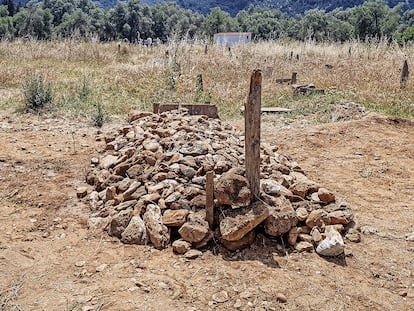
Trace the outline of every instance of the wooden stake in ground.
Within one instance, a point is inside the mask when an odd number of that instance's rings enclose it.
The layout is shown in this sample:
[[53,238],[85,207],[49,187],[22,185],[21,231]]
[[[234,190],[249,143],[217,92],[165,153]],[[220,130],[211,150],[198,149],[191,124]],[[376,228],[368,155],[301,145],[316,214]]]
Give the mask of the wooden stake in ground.
[[246,177],[249,183],[253,200],[259,196],[260,188],[260,134],[261,128],[260,124],[261,112],[261,96],[262,76],[260,70],[254,70],[251,77],[250,84],[250,88],[248,98],[245,104],[244,116],[245,118],[245,159]]
[[400,87],[401,89],[405,88],[408,80],[409,75],[409,71],[407,59],[406,61],[405,59],[402,69],[400,83]]
[[209,170],[206,174],[206,219],[209,224],[210,228],[213,228],[214,222],[214,172]]

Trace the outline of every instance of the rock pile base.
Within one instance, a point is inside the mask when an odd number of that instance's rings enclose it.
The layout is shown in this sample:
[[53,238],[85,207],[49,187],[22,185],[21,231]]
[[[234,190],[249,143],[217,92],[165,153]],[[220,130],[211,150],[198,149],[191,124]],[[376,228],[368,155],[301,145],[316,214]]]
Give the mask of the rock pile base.
[[[213,243],[219,243],[229,250],[234,250],[249,246],[254,240],[258,232],[273,237],[281,237],[298,252],[315,250],[322,255],[336,256],[344,251],[343,235],[351,235],[354,242],[359,234],[356,228],[351,208],[344,201],[338,200],[334,194],[308,178],[296,162],[284,155],[278,153],[277,147],[261,144],[261,196],[252,200],[248,182],[244,176],[244,137],[240,132],[216,119],[210,119],[205,116],[190,116],[183,112],[174,111],[158,114],[135,111],[129,124],[124,126],[117,131],[104,135],[105,148],[100,155],[91,159],[91,167],[86,176],[86,182],[93,187],[87,191],[80,189],[77,195],[89,201],[92,211],[89,221],[90,226],[100,226],[111,235],[128,244],[151,244],[159,250],[171,246],[176,253],[187,253],[191,250],[207,247]],[[215,225],[211,229],[206,219],[206,174],[209,170],[215,173],[214,185]]]

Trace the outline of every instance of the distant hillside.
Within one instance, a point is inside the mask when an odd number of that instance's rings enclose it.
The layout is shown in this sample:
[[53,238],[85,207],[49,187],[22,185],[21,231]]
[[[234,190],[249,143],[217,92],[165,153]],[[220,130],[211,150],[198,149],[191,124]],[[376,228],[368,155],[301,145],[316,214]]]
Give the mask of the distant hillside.
[[[176,2],[182,7],[205,15],[209,14],[211,8],[218,7],[234,16],[241,10],[248,8],[250,5],[274,8],[278,9],[290,15],[300,14],[308,10],[317,8],[322,9],[327,11],[331,11],[337,8],[348,8],[360,5],[366,1],[362,0],[237,0],[179,0],[141,0],[141,3],[152,5],[165,2]],[[387,0],[386,2],[391,8],[401,2],[405,3],[405,9],[410,9],[414,8],[414,0]],[[94,0],[102,7],[106,8],[115,6],[118,1],[116,0]],[[15,0],[16,3],[20,3],[23,5],[29,1],[27,0]]]
[[[366,1],[362,0],[237,0],[239,1],[231,0],[178,0],[174,1],[168,0],[141,0],[141,3],[149,4],[151,5],[164,2],[176,2],[182,7],[188,9],[204,14],[209,14],[211,8],[218,7],[234,16],[241,10],[248,8],[250,5],[267,7],[279,9],[283,12],[287,13],[290,15],[300,14],[308,10],[317,8],[331,11],[337,8],[348,8],[360,5]],[[407,1],[399,0],[387,0],[386,3],[391,7],[403,2],[405,3],[405,9],[409,9],[414,8],[414,0]],[[113,6],[118,1],[114,0],[101,0],[100,3],[104,6]]]

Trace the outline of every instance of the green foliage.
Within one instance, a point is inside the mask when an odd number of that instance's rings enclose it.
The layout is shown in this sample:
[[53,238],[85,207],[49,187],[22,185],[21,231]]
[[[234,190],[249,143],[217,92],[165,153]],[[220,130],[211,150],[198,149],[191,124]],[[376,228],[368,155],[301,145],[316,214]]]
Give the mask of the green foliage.
[[[165,42],[172,39],[211,39],[216,32],[243,31],[252,32],[257,40],[267,40],[285,38],[319,41],[338,41],[342,42],[358,39],[385,38],[403,41],[411,40],[407,29],[414,24],[414,10],[402,11],[412,7],[410,3],[398,4],[398,0],[373,0],[362,3],[362,0],[312,1],[274,0],[262,1],[257,0],[229,1],[209,1],[180,0],[176,3],[167,3],[162,0],[137,0],[121,1],[114,3],[108,0],[104,3],[113,6],[104,10],[91,0],[56,0],[32,1],[13,15],[8,10],[17,11],[11,6],[10,0],[3,0],[4,5],[0,7],[0,39],[12,39],[20,37],[47,40],[54,38],[96,38],[101,41],[124,40],[133,43],[150,38],[158,38]],[[182,7],[202,12],[204,16]],[[292,15],[299,12],[304,15]]]
[[103,126],[104,120],[104,114],[103,110],[102,105],[99,101],[95,106],[96,107],[96,111],[94,115],[93,116],[94,126],[98,127],[99,128]]
[[25,100],[25,107],[27,112],[31,112],[38,113],[49,106],[53,99],[53,97],[50,83],[45,83],[43,76],[39,75],[31,78],[27,80],[23,87],[23,92]]

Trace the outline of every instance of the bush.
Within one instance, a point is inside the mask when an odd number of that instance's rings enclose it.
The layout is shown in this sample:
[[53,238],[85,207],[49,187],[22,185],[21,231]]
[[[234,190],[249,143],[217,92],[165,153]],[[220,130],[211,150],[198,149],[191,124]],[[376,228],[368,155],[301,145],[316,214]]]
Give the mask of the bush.
[[24,85],[23,90],[25,101],[26,111],[38,113],[45,108],[52,102],[53,98],[50,83],[45,83],[43,76],[34,76],[26,81]]

